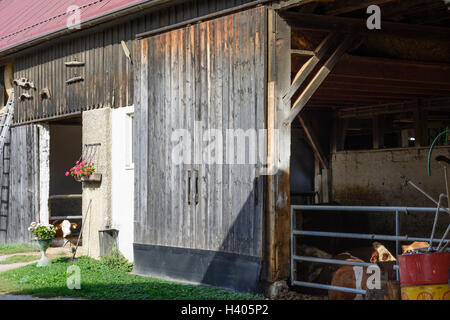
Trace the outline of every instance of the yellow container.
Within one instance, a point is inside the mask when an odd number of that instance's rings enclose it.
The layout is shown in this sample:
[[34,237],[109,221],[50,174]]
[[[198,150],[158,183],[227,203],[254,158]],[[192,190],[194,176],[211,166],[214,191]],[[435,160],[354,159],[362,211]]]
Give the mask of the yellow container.
[[402,286],[401,288],[402,300],[450,300],[450,286],[447,284],[435,284],[431,285],[411,286]]

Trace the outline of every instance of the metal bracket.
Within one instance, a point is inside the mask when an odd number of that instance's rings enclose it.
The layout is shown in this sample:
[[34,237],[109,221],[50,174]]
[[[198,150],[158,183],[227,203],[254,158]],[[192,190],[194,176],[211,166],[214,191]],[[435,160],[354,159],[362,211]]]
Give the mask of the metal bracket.
[[65,66],[68,67],[73,67],[84,66],[85,64],[85,62],[78,61],[74,60],[74,61],[65,62]]
[[66,81],[66,84],[70,84],[81,81],[84,81],[84,78],[82,76],[78,76],[73,78],[72,78]]

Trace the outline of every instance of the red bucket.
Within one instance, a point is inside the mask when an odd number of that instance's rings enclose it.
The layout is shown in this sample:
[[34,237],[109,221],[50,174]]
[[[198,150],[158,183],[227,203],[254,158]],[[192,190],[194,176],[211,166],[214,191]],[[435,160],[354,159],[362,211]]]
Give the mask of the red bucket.
[[400,281],[402,296],[402,300],[450,300],[449,272],[450,268],[450,252],[443,252],[441,253],[413,254],[399,256],[399,261]]

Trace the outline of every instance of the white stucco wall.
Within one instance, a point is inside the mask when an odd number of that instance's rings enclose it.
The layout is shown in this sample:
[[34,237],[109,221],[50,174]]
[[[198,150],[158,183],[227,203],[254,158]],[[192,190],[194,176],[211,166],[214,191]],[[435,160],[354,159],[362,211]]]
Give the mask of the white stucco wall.
[[41,124],[37,127],[39,127],[39,180],[40,185],[39,196],[40,196],[39,203],[40,201],[39,219],[41,223],[48,224],[49,222],[49,210],[48,203],[49,199],[50,177],[50,127],[46,124]]
[[134,107],[131,106],[112,110],[112,228],[119,229],[118,240],[119,251],[129,260],[133,261],[134,222],[134,169],[131,162],[133,157],[130,157],[132,150],[130,145],[131,141],[131,121],[130,114],[134,113]]
[[[107,229],[111,227],[111,202],[112,171],[111,158],[111,128],[112,108],[102,108],[83,112],[83,125],[82,129],[83,155],[87,157],[89,161],[93,161],[97,173],[102,173],[102,179],[101,183],[95,182],[83,182],[83,198],[82,203],[83,211],[83,254],[97,259],[101,253],[100,249],[99,230]],[[101,144],[92,148],[88,151],[86,145],[91,145],[94,144]]]

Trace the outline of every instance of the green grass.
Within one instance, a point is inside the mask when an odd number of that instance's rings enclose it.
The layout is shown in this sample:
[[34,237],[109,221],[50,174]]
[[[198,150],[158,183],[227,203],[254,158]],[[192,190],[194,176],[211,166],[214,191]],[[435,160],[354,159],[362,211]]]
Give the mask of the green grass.
[[41,257],[33,255],[13,255],[15,256],[11,256],[2,261],[0,261],[0,264],[10,264],[19,263],[28,262],[32,261],[37,260]]
[[116,268],[107,263],[86,257],[77,258],[74,263],[81,269],[81,290],[71,290],[67,288],[67,279],[71,274],[67,274],[67,268],[72,265],[70,258],[60,258],[53,260],[52,266],[39,268],[33,264],[20,268],[0,273],[0,287],[12,294],[32,295],[42,297],[80,297],[90,299],[124,299],[137,300],[146,299],[150,300],[155,299],[167,300],[178,299],[206,300],[217,299],[224,300],[233,299],[237,300],[246,299],[262,299],[261,296],[237,293],[209,287],[189,285],[143,277],[127,273],[126,268]]
[[29,252],[33,252],[38,251],[34,245],[26,243],[22,244],[4,244],[0,243],[0,255],[5,255],[19,253]]

